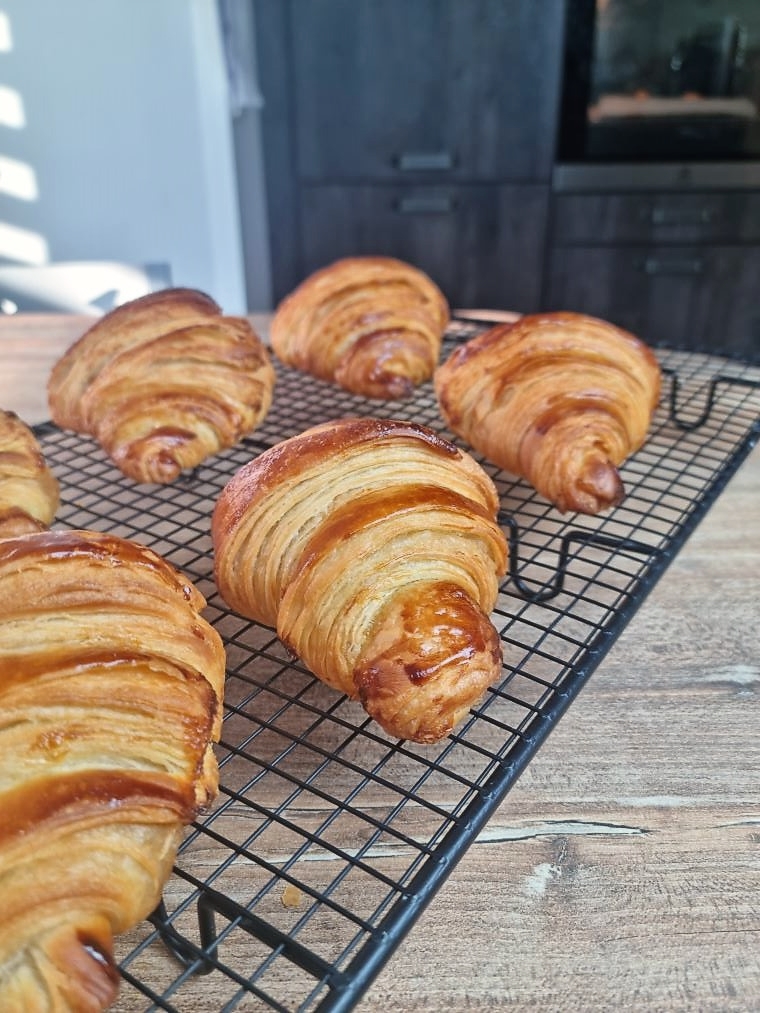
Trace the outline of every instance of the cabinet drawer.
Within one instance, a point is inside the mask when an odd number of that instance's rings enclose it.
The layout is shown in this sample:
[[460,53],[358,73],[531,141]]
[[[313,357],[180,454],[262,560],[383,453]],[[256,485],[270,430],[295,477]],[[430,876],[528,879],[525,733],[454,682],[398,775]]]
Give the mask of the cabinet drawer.
[[603,243],[701,243],[760,242],[760,194],[744,191],[725,193],[711,191],[682,193],[668,191],[630,194],[562,194],[555,197],[554,210],[554,240],[558,243],[574,244]]
[[729,354],[753,361],[760,361],[760,303],[756,297],[757,279],[760,275],[760,246],[726,246],[706,248],[697,246],[607,247],[577,247],[556,247],[551,255],[545,303],[547,309],[566,309],[589,313],[623,326],[652,344]]
[[560,61],[563,0],[546,0],[541,4],[511,4],[498,0],[333,0],[291,0],[291,16],[295,131],[300,179],[316,182],[398,180],[422,175],[447,180],[548,181],[551,168]]
[[452,306],[506,308],[527,311],[539,308],[544,235],[548,203],[548,186],[498,186],[474,185],[455,187],[347,186],[329,185],[305,186],[302,191],[301,218],[301,243],[305,273],[309,273],[342,256],[374,254],[396,256],[418,266],[430,274],[446,294]]

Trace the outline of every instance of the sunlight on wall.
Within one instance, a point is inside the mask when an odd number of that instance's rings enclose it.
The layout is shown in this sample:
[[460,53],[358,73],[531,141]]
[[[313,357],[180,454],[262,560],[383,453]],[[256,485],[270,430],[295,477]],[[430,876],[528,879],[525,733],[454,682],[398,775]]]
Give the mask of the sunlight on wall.
[[16,129],[22,129],[26,124],[25,112],[22,97],[18,91],[0,84],[0,125]]
[[32,167],[26,163],[0,155],[0,193],[25,201],[36,201],[39,196],[36,173]]
[[[49,263],[49,246],[45,237],[37,232],[5,221],[0,221],[0,258],[19,264],[35,266]],[[0,154],[0,193],[17,201],[32,202],[39,199],[37,174],[33,166],[19,160]],[[4,84],[0,84],[0,128],[25,129],[26,119],[23,98],[17,90]],[[0,10],[0,54],[12,52],[13,48],[13,39],[10,19],[6,11]],[[8,306],[0,306],[0,312],[6,313],[12,311]]]
[[0,52],[10,52],[13,48],[13,44],[10,20],[6,12],[0,10]]
[[36,232],[11,225],[5,222],[0,222],[0,258],[6,258],[13,261],[32,265],[39,265],[46,264],[49,259],[49,250],[47,241],[43,236]]

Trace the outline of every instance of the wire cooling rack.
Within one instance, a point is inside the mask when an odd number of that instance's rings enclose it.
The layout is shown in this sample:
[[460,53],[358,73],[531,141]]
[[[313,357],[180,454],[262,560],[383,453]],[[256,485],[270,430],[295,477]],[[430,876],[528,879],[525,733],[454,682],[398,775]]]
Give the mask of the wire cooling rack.
[[[234,1009],[347,1010],[354,1005],[488,819],[759,436],[760,369],[710,355],[658,351],[666,376],[664,394],[646,444],[623,468],[627,499],[601,518],[560,515],[528,487],[486,464],[501,494],[501,521],[510,539],[511,565],[492,617],[504,646],[503,679],[448,739],[434,747],[393,741],[356,705],[321,684],[283,649],[272,630],[243,619],[226,608],[213,586],[209,514],[223,485],[239,467],[260,451],[319,422],[352,414],[408,418],[445,432],[430,383],[406,403],[381,404],[360,399],[278,365],[276,396],[270,414],[252,437],[168,487],[138,486],[121,476],[93,442],[44,424],[36,430],[45,454],[61,484],[63,501],[56,526],[108,530],[151,546],[192,578],[208,600],[207,616],[225,639],[228,663],[223,734],[219,749],[221,789],[215,808],[189,828],[162,903],[151,919],[118,941],[122,988],[115,1010],[225,1011]],[[482,328],[475,322],[455,322],[447,337],[444,353]]]

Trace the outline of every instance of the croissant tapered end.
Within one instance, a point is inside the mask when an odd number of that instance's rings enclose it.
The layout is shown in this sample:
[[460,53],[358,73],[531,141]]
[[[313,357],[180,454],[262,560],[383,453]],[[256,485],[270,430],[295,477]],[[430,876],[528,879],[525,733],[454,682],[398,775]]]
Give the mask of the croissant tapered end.
[[563,485],[562,492],[558,493],[556,501],[558,508],[562,511],[575,511],[593,515],[620,504],[625,499],[625,489],[617,468],[609,459],[589,454],[582,467],[578,467]]
[[99,1013],[112,1005],[118,996],[120,978],[111,949],[111,937],[107,922],[94,920],[84,931],[79,931],[67,924],[61,924],[46,935],[44,951],[36,951],[37,962],[20,962],[0,971],[0,996],[4,1013],[27,1013],[31,1010],[55,1010],[67,1013]]
[[363,418],[325,423],[270,449],[240,470],[220,495],[212,520],[216,581],[222,597],[241,614],[275,627],[281,639],[323,682],[361,702],[391,736],[433,742],[447,734],[497,677],[502,663],[498,636],[489,619],[507,562],[507,542],[495,519],[499,501],[492,481],[473,459],[426,427],[402,421]]
[[185,825],[215,796],[218,778],[212,743],[219,737],[225,658],[221,638],[199,613],[206,603],[199,591],[156,554],[134,542],[94,532],[60,530],[0,540],[0,928],[0,1008],[6,1013],[31,1010],[102,1011],[113,1001],[119,979],[112,957],[114,935],[132,928],[155,908],[170,872]]
[[646,438],[660,396],[661,372],[653,352],[636,337],[606,322],[582,314],[557,312],[523,317],[514,323],[496,326],[456,350],[436,372],[435,387],[441,411],[449,427],[479,453],[502,468],[525,479],[559,509],[595,514],[621,503],[626,493],[618,470],[628,456],[640,448]]
[[0,539],[46,529],[52,521],[59,506],[59,484],[45,461],[38,442],[30,428],[14,412],[0,411]]
[[[110,931],[106,921],[94,918],[92,923],[75,930],[69,925],[63,925],[48,937],[46,950],[50,963],[41,965],[51,973],[46,983],[47,992],[54,992],[57,986],[72,1010],[92,1011],[96,1013],[111,1006],[118,996],[120,977],[114,961]],[[61,982],[59,977],[61,968],[67,968],[67,978]]]
[[394,596],[378,624],[375,637],[369,639],[364,652],[365,658],[357,667],[354,678],[358,696],[368,713],[390,734],[420,742],[435,742],[448,735],[499,676],[502,663],[501,647],[496,630],[481,609],[456,585],[431,583]]
[[339,260],[308,277],[278,306],[270,330],[271,347],[283,362],[365,397],[388,400],[408,397],[416,386],[430,378],[439,359],[442,336],[449,319],[449,306],[441,291],[425,273],[401,260],[385,257],[353,257]]
[[138,482],[169,483],[183,470],[193,468],[208,457],[232,445],[259,425],[271,406],[275,375],[268,352],[246,319],[222,315],[216,303],[203,293],[186,289],[169,289],[126,303],[105,315],[63,355],[52,371],[47,388],[51,417],[60,426],[94,436],[124,474]]

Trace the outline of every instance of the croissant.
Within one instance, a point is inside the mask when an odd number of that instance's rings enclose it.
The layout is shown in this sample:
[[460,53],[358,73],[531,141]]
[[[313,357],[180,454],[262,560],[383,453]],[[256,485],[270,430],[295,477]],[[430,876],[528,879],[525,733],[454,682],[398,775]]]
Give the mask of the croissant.
[[199,591],[152,551],[116,537],[84,531],[55,530],[0,540],[0,933],[0,1009],[5,1013],[47,1010],[95,1013],[114,1000],[119,982],[112,955],[113,935],[130,929],[154,909],[172,867],[183,826],[211,801],[217,789],[217,768],[211,744],[219,735],[225,658],[220,636],[199,614],[205,603]]
[[51,524],[59,505],[59,484],[45,461],[36,437],[26,424],[14,412],[0,411],[0,539],[44,529]]
[[170,483],[185,469],[194,467],[208,457],[233,444],[260,424],[270,407],[275,377],[268,353],[246,319],[224,316],[213,299],[193,289],[171,289],[152,293],[115,308],[95,323],[54,365],[47,387],[51,417],[59,426],[95,437],[123,473],[138,482]]
[[306,278],[277,308],[270,329],[271,348],[284,363],[367,398],[394,399],[410,396],[415,386],[431,378],[439,357],[443,333],[449,320],[449,307],[443,294],[425,273],[397,259],[381,257],[355,257],[339,260]]
[[512,324],[499,325],[456,349],[436,372],[434,383],[441,412],[451,430],[465,440],[469,446],[500,467],[525,479],[560,510],[596,514],[623,501],[624,489],[617,467],[644,443],[660,395],[661,373],[652,350],[631,334],[607,322],[577,313],[557,312],[522,317]]
[[272,447],[239,470],[219,496],[212,519],[216,582],[224,601],[241,614],[275,628],[283,643],[326,684],[361,701],[368,713],[392,736],[431,743],[446,736],[501,672],[500,638],[489,619],[506,566],[507,550],[504,534],[495,522],[498,495],[490,479],[473,459],[425,427],[403,421],[362,418],[322,424]]

